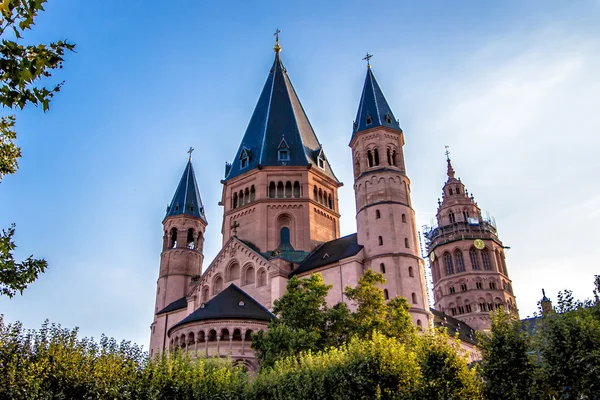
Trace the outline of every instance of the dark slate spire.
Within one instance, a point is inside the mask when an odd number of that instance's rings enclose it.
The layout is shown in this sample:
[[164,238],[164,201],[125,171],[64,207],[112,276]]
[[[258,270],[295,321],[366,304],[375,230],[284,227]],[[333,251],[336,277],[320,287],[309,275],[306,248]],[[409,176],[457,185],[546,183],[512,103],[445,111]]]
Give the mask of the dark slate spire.
[[394,116],[392,111],[379,86],[369,64],[355,122],[354,122],[352,138],[358,132],[375,127],[382,126],[387,127],[401,131],[399,124]]
[[167,209],[166,217],[183,214],[201,218],[205,222],[207,222],[205,216],[204,209],[198,188],[191,160],[191,154],[187,164],[187,165],[171,202]]
[[327,160],[322,151],[322,147],[317,138],[293,87],[280,58],[280,48],[277,42],[275,49],[275,59],[248,126],[232,164],[226,167],[226,180],[236,177],[249,170],[264,166],[311,166],[322,171],[337,182],[336,178]]

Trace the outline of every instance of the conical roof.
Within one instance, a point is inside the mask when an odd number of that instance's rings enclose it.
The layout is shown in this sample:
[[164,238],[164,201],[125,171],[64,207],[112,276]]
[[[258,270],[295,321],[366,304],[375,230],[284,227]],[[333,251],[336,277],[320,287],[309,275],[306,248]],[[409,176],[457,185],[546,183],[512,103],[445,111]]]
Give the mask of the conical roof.
[[356,118],[354,124],[352,138],[357,132],[380,126],[383,126],[401,131],[399,124],[394,115],[386,99],[373,74],[371,67],[369,67],[366,76],[360,101]]
[[275,60],[233,162],[226,172],[226,180],[231,179],[257,167],[268,166],[306,166],[311,165],[318,168],[337,182],[336,178],[324,154],[323,150],[293,87],[286,70],[281,61],[280,54],[277,50]]
[[204,209],[196,180],[192,163],[190,158],[187,164],[181,179],[171,202],[167,209],[166,217],[183,214],[201,218],[204,222],[208,222],[206,220]]

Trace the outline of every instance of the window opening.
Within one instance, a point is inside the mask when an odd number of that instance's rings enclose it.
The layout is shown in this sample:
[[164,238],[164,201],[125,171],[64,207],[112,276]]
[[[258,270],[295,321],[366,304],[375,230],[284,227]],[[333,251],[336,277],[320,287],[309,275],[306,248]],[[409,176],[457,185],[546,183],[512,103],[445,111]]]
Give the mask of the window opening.
[[282,245],[286,244],[290,244],[290,229],[287,227],[282,227],[280,230],[280,244]]
[[409,277],[414,277],[414,274],[413,267],[409,267],[408,269],[409,273]]
[[444,258],[446,270],[446,275],[450,275],[454,274],[454,268],[453,264],[452,257],[449,253],[445,253]]
[[380,217],[380,212],[379,210],[375,210],[375,217],[376,219],[380,219],[381,215]]
[[378,242],[380,246],[383,245],[383,240],[382,236],[379,236],[378,238]]
[[290,151],[287,149],[281,149],[279,150],[278,151],[278,161],[289,161],[290,159]]
[[379,157],[378,150],[376,147],[374,150],[374,165],[377,166],[379,165]]
[[380,265],[380,272],[384,274],[386,273],[385,266],[384,262],[383,264],[382,262]]
[[462,251],[458,250],[455,253],[455,260],[456,264],[457,272],[464,272],[465,270],[464,260],[463,256]]

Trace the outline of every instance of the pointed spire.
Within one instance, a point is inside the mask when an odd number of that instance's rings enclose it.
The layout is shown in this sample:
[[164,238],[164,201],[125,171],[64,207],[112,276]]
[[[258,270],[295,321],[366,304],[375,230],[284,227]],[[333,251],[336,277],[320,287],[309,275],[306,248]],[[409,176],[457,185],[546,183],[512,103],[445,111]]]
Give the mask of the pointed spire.
[[449,156],[450,152],[449,151],[449,146],[447,145],[444,147],[446,148],[445,155],[446,153],[447,165],[447,174],[450,179],[456,178],[455,177],[455,172],[452,166],[450,157]]
[[[255,168],[266,166],[309,166],[317,168],[337,182],[337,179],[325,157],[321,163],[319,157],[321,146],[292,85],[286,70],[281,61],[279,41],[277,39],[275,49],[275,59],[267,79],[236,155],[226,175],[226,181]],[[287,148],[284,155],[279,147],[282,141],[283,134]]]
[[198,188],[192,164],[191,157],[192,147],[188,152],[190,155],[185,169],[172,200],[167,209],[166,217],[184,214],[187,215],[200,218],[205,222],[207,222],[204,211],[204,209]]
[[367,72],[357,114],[353,129],[353,137],[357,132],[379,126],[383,126],[397,130],[402,131],[384,95],[375,78],[369,61],[372,55],[368,54],[364,59],[368,62]]

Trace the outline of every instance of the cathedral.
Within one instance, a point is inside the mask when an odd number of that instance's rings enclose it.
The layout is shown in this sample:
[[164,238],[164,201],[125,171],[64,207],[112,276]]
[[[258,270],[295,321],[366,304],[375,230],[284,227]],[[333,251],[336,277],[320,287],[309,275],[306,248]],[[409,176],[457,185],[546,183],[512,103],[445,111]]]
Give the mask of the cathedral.
[[504,257],[504,248],[492,220],[483,218],[480,209],[461,181],[447,158],[447,181],[443,188],[443,200],[438,200],[437,224],[424,233],[433,281],[434,309],[429,306],[424,260],[421,256],[415,214],[411,201],[411,185],[404,159],[404,134],[376,79],[367,57],[368,68],[349,143],[353,163],[357,232],[341,238],[338,189],[342,186],[302,106],[281,59],[281,48],[277,39],[274,61],[247,128],[232,162],[226,164],[220,204],[223,208],[222,249],[203,271],[203,243],[208,223],[190,157],[163,221],[163,241],[150,343],[151,357],[178,347],[199,357],[219,355],[230,358],[250,370],[256,370],[257,364],[251,347],[252,333],[267,329],[269,322],[277,317],[271,313],[274,301],[283,296],[289,278],[319,273],[332,288],[326,298],[330,305],[348,300],[344,297],[344,287],[356,285],[367,268],[384,274],[387,283],[382,288],[386,299],[402,296],[409,300],[413,323],[421,329],[442,325],[460,336],[467,351],[476,349],[474,331],[489,329],[489,311],[501,306],[513,313],[518,313]]

